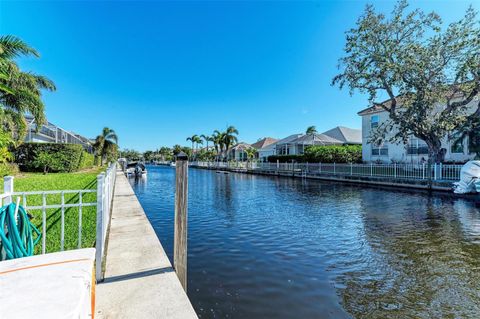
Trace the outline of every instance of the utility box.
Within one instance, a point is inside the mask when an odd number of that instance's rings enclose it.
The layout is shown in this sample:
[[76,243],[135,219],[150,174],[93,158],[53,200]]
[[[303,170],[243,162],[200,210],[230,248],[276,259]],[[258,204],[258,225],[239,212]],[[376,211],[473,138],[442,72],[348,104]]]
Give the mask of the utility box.
[[93,318],[95,303],[95,248],[88,248],[28,257],[0,262],[0,318],[4,319],[59,318]]

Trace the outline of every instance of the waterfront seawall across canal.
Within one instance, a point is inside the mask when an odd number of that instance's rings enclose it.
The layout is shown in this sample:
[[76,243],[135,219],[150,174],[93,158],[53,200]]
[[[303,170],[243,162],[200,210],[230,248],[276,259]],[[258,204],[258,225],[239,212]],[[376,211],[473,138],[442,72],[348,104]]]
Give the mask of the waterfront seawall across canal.
[[174,271],[166,254],[133,190],[124,174],[118,170],[115,188],[110,229],[108,236],[105,270],[105,280],[97,285],[96,294],[96,318],[160,318],[183,319],[198,318]]
[[319,174],[303,172],[299,170],[286,170],[264,169],[254,169],[223,167],[210,167],[197,165],[193,162],[190,167],[201,169],[230,172],[249,174],[259,175],[288,177],[310,179],[348,183],[372,185],[388,187],[396,187],[429,190],[447,192],[452,192],[453,182],[449,180],[437,180],[429,182],[426,178],[422,180],[413,178],[400,178],[376,176],[366,176],[342,174]]

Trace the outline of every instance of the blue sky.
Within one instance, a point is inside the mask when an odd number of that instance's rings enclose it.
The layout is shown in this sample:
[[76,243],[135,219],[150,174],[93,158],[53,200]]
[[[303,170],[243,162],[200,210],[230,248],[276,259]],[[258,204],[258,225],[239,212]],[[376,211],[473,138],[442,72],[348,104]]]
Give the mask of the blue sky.
[[[48,119],[58,125],[92,138],[105,126],[115,129],[119,135],[121,148],[132,148],[142,151],[175,144],[190,145],[184,139],[193,134],[209,134],[216,129],[223,130],[228,125],[235,125],[240,130],[240,141],[253,142],[264,136],[281,138],[305,130],[308,125],[315,125],[320,132],[339,125],[360,129],[360,119],[356,113],[368,104],[367,97],[329,86],[331,79],[337,72],[337,59],[341,57],[345,39],[344,32],[355,24],[367,1],[259,2],[212,1],[208,2],[110,1],[22,2],[1,0],[0,5],[0,33],[17,35],[41,52],[41,59],[19,59],[21,67],[52,78],[58,87],[58,92],[44,94]],[[471,3],[480,10],[480,1],[412,1],[410,6],[438,12],[446,23],[459,19]],[[381,11],[390,12],[395,2],[371,2]]]

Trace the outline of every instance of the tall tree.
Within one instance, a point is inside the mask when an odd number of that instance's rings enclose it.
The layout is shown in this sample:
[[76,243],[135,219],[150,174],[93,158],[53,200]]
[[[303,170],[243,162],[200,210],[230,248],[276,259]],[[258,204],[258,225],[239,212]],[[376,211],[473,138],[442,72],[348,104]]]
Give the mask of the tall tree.
[[306,134],[312,134],[317,133],[317,131],[316,126],[309,126],[306,131]]
[[208,152],[209,145],[209,142],[213,142],[213,137],[211,136],[202,134],[200,137],[206,142],[206,147]]
[[227,150],[236,143],[238,142],[238,140],[237,136],[239,133],[237,129],[233,126],[229,126],[224,133],[223,140],[224,138],[224,140],[225,151],[229,151]]
[[114,155],[117,151],[118,147],[118,137],[114,130],[107,127],[104,127],[101,134],[96,137],[94,145],[95,155],[100,158],[100,165],[103,165],[103,161]]
[[0,36],[0,107],[1,113],[0,124],[2,129],[12,134],[12,138],[17,141],[21,141],[25,136],[27,127],[26,122],[24,117],[25,113],[30,113],[35,119],[37,131],[45,121],[45,107],[41,97],[42,88],[51,91],[57,90],[54,83],[44,76],[28,72],[21,71],[14,59],[21,56],[28,56],[39,57],[39,53],[34,49],[18,38],[10,35]]
[[224,142],[224,136],[225,134],[217,130],[215,130],[213,134],[214,145],[217,155],[217,156],[221,156],[222,152],[223,154]]
[[199,135],[195,134],[190,137],[188,137],[187,136],[186,141],[190,141],[192,145],[191,149],[194,150],[194,146],[199,137],[197,136]]
[[[407,12],[407,1],[399,1],[389,18],[375,11],[372,5],[367,6],[364,13],[357,21],[357,26],[346,33],[345,55],[340,61],[341,73],[333,79],[332,84],[337,84],[341,88],[348,86],[351,94],[356,90],[369,95],[369,99],[373,106],[389,113],[389,121],[379,126],[370,137],[370,141],[376,143],[383,141],[406,143],[410,137],[414,136],[424,141],[428,146],[430,162],[442,162],[444,155],[440,142],[449,132],[459,129],[470,118],[480,116],[480,103],[474,101],[480,90],[480,25],[475,10],[470,7],[462,19],[443,28],[440,17],[434,12],[427,14],[418,9]],[[389,99],[384,102],[377,100],[384,95]],[[469,111],[472,103],[476,103],[474,112]]]

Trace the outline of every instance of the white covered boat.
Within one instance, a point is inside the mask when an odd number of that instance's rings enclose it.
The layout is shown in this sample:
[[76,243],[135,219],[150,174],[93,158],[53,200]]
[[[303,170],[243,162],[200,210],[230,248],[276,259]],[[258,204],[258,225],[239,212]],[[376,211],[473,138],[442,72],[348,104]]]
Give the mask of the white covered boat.
[[454,183],[453,187],[454,193],[460,194],[475,193],[475,192],[480,193],[480,161],[474,160],[470,161],[463,165],[460,172],[460,181]]
[[130,162],[132,163],[128,163],[125,170],[125,175],[126,173],[127,177],[137,177],[135,178],[146,176],[147,172],[145,165],[142,163],[134,162]]

